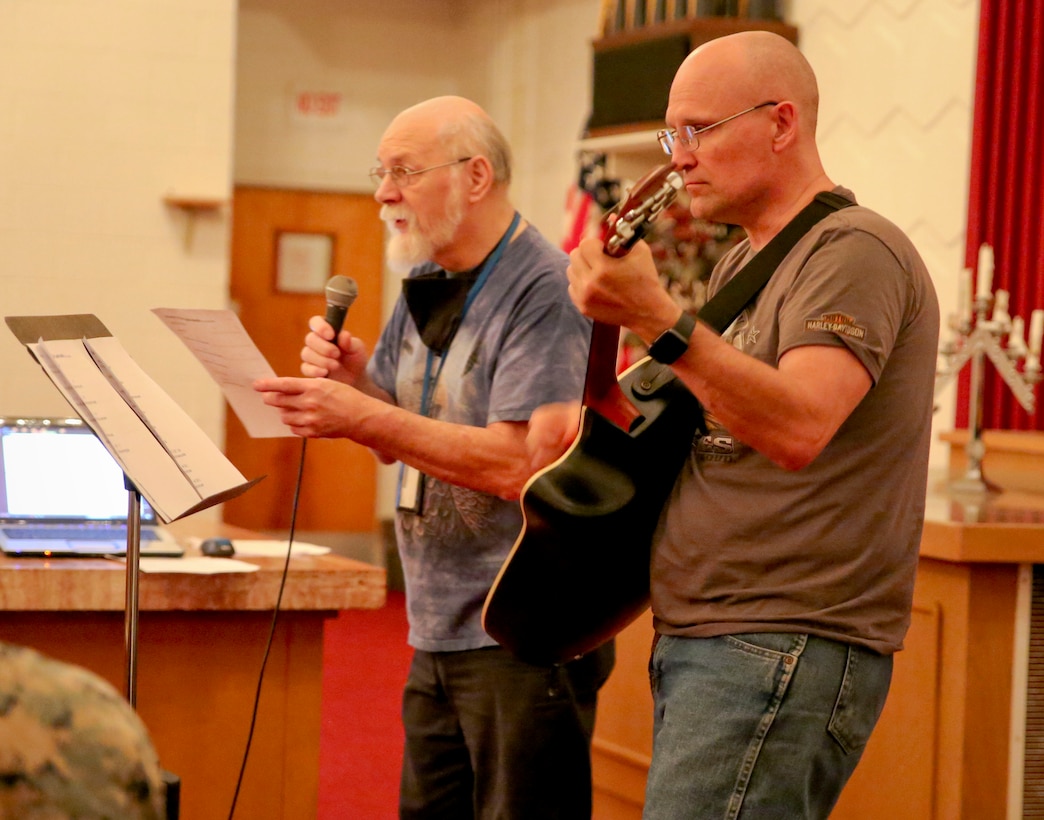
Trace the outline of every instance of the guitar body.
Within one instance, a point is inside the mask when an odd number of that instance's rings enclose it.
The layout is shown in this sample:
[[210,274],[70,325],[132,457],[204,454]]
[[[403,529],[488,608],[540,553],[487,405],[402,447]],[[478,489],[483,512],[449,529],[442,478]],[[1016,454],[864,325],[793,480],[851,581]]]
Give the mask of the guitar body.
[[488,596],[482,615],[485,630],[525,662],[547,665],[565,662],[594,649],[614,636],[648,607],[651,544],[662,510],[704,419],[698,401],[666,367],[646,358],[625,373],[619,386],[640,413],[633,430],[623,430],[588,405],[583,408],[580,434],[566,455],[531,478],[522,494],[523,529]]
[[[483,625],[488,634],[524,661],[544,665],[567,662],[605,643],[645,610],[649,602],[651,545],[660,514],[703,418],[698,401],[667,367],[647,358],[616,379],[619,327],[594,322],[579,433],[571,448],[556,462],[532,476],[522,493],[523,528],[492,586],[483,609]],[[641,178],[605,224],[603,252],[611,257],[623,257],[684,185],[679,174],[667,164]]]

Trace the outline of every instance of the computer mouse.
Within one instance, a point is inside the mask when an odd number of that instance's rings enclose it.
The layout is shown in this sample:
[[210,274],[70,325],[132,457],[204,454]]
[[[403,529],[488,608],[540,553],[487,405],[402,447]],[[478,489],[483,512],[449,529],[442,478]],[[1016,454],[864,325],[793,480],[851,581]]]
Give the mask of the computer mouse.
[[200,545],[200,549],[203,555],[214,557],[231,557],[234,553],[234,548],[230,539],[222,537],[212,537],[202,541]]

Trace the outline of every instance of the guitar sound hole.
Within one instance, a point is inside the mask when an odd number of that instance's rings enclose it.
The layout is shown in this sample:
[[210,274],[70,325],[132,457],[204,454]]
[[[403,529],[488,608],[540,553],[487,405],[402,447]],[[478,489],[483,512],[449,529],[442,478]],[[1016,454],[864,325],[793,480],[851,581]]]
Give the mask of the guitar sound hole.
[[573,458],[568,459],[555,470],[540,477],[529,490],[540,500],[563,513],[581,517],[606,515],[624,507],[634,498],[636,490],[633,480],[625,473],[598,460],[574,451]]

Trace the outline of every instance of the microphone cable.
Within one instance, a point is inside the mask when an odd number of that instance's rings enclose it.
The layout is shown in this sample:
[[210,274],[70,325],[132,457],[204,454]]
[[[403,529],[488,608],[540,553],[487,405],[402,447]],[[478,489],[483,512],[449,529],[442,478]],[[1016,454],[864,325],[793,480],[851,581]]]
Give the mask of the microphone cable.
[[229,813],[228,820],[233,819],[247,764],[258,716],[259,704],[265,671],[273,642],[282,599],[287,580],[295,532],[306,450],[307,438],[302,437],[298,471],[294,491],[287,551],[270,628],[263,656],[254,697],[250,724],[245,748]]
[[[232,820],[240,792],[256,725],[263,680],[273,641],[282,599],[287,579],[294,540],[306,451],[307,437],[302,437],[298,472],[294,492],[286,557],[270,629],[264,652],[253,704],[250,726],[235,790],[227,820]],[[357,283],[350,277],[338,274],[328,281],[325,290],[327,302],[326,321],[334,328],[334,344],[348,311],[358,295]]]

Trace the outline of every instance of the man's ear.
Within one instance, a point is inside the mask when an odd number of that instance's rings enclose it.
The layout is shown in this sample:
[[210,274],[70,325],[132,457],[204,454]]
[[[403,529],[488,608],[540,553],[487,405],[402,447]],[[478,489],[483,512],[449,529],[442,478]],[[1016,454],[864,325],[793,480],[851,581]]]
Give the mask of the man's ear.
[[792,102],[786,101],[778,104],[775,109],[775,133],[773,139],[773,146],[777,151],[793,144],[797,137],[798,113],[796,108]]
[[491,163],[486,157],[479,155],[467,160],[465,172],[468,182],[468,192],[470,201],[477,201],[485,197],[494,183],[494,174]]

